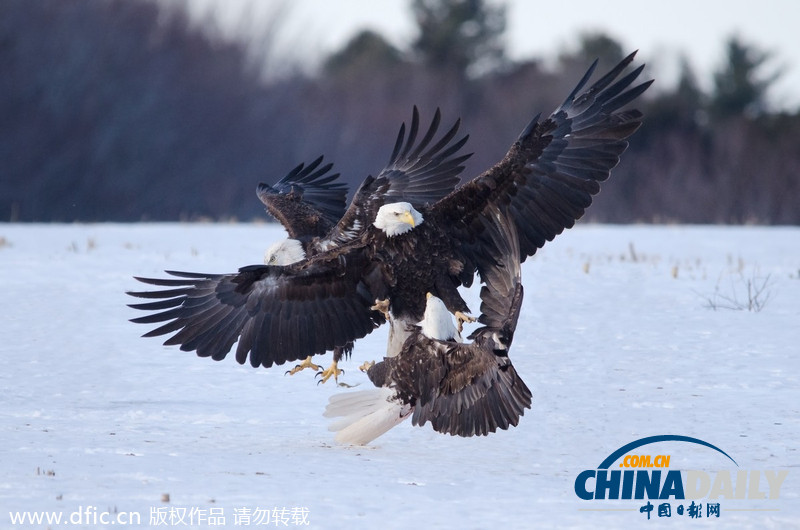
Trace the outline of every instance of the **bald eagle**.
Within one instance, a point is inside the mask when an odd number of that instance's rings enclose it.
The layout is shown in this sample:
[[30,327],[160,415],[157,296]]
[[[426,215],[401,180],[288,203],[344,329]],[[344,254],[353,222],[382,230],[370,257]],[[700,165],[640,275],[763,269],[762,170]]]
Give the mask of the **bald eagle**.
[[[285,266],[293,264],[343,244],[363,234],[381,206],[399,201],[406,201],[413,206],[422,207],[435,202],[453,190],[464,167],[462,163],[472,154],[457,154],[468,139],[468,134],[454,141],[460,125],[460,119],[432,145],[441,122],[441,112],[437,109],[425,135],[418,142],[419,112],[415,105],[407,136],[405,123],[401,124],[388,164],[376,177],[368,176],[355,194],[349,208],[345,211],[346,184],[338,181],[339,173],[329,173],[332,167],[330,163],[320,167],[323,157],[319,157],[307,166],[300,164],[274,185],[260,183],[257,188],[257,195],[272,216],[283,224],[289,237],[270,246],[265,253],[264,264]],[[349,341],[345,345],[334,347],[332,366],[319,373],[322,383],[342,372],[336,367],[340,359],[352,351],[353,342]],[[293,374],[306,368],[321,369],[308,358],[287,373]]]
[[466,314],[470,312],[457,287],[471,285],[476,271],[482,278],[497,259],[489,225],[498,207],[506,211],[518,235],[521,262],[580,218],[627,146],[627,139],[641,125],[641,112],[621,109],[647,89],[652,81],[632,86],[644,66],[622,75],[635,56],[631,54],[584,91],[597,63],[593,64],[564,102],[547,120],[531,119],[503,159],[483,173],[432,204],[416,207],[406,201],[353,210],[358,223],[347,224],[347,213],[319,247],[318,253],[286,266],[250,265],[228,275],[170,271],[171,279],[137,278],[144,283],[157,286],[162,290],[131,292],[133,296],[154,300],[132,306],[151,313],[132,321],[160,325],[144,336],[170,335],[165,343],[220,361],[238,341],[235,356],[238,362],[267,367],[328,351],[366,335],[386,320],[374,306],[376,300],[388,300],[392,317],[402,323],[417,323],[423,318],[428,291],[443,301],[450,312]]
[[339,174],[327,174],[333,164],[328,164],[318,169],[322,156],[306,167],[302,163],[272,187],[261,182],[257,188],[257,195],[272,216],[281,222],[288,233],[290,241],[277,243],[270,255],[283,252],[284,257],[296,256],[297,242],[302,246],[304,259],[344,244],[361,236],[375,218],[378,209],[383,205],[398,202],[407,202],[414,207],[419,208],[435,203],[454,189],[464,168],[463,164],[473,153],[458,154],[470,136],[465,135],[455,141],[460,125],[459,119],[434,143],[441,121],[441,113],[438,108],[423,138],[418,138],[420,127],[418,108],[414,106],[407,135],[405,123],[401,124],[388,164],[376,177],[368,176],[356,191],[348,209],[344,208],[346,185],[337,181]]
[[497,208],[486,228],[494,243],[493,253],[499,258],[484,271],[479,322],[484,325],[467,337],[472,343],[463,343],[450,314],[442,301],[429,293],[422,322],[411,328],[409,336],[397,350],[389,350],[384,360],[366,369],[370,379],[379,389],[352,392],[331,396],[324,416],[337,418],[329,428],[337,432],[336,439],[339,443],[367,444],[411,415],[413,425],[423,425],[429,421],[436,432],[462,436],[487,435],[498,430],[517,425],[526,408],[530,408],[532,395],[510,361],[509,352],[518,320],[523,296],[520,267],[519,242],[514,224],[502,208]]

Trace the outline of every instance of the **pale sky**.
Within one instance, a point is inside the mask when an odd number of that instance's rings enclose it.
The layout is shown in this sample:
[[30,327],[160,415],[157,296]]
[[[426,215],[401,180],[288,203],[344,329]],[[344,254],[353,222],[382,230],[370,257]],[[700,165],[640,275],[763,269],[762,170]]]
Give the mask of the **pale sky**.
[[[531,0],[509,0],[507,18],[507,48],[512,58],[553,58],[561,50],[574,46],[578,33],[588,30],[602,30],[621,42],[625,49],[640,49],[638,58],[653,65],[655,76],[674,83],[678,53],[686,53],[703,86],[710,86],[711,72],[723,58],[725,38],[735,33],[760,49],[772,51],[775,57],[767,66],[768,73],[782,67],[785,72],[770,94],[774,104],[795,109],[800,106],[800,0],[766,0],[759,2],[740,0],[674,0],[661,2],[642,0],[573,0],[566,2]],[[243,32],[248,25],[255,30],[275,17],[276,6],[287,5],[277,44],[282,49],[301,54],[312,61],[342,47],[355,32],[367,28],[378,31],[390,42],[403,47],[413,39],[415,28],[410,13],[410,0],[295,0],[289,3],[278,0],[187,0],[196,13],[213,11],[212,15],[227,32]]]

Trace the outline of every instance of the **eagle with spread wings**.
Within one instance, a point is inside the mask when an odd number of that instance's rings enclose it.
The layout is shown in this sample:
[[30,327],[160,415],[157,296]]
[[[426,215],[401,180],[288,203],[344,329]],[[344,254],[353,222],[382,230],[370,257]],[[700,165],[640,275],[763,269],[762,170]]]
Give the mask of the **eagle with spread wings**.
[[[383,311],[388,311],[398,331],[394,345],[403,344],[409,335],[409,326],[423,320],[428,292],[442,301],[450,312],[465,320],[470,311],[457,288],[471,285],[476,273],[483,279],[499,261],[492,228],[497,211],[503,211],[517,236],[520,263],[581,217],[627,147],[629,137],[640,127],[642,113],[625,107],[645,91],[653,81],[635,84],[644,66],[625,72],[634,59],[634,52],[589,86],[596,61],[560,106],[548,118],[533,117],[499,162],[456,188],[466,155],[457,154],[467,137],[454,141],[453,128],[437,141],[435,128],[417,141],[417,128],[412,125],[406,137],[402,128],[388,167],[376,176],[365,180],[340,218],[338,206],[328,210],[317,204],[325,220],[297,233],[304,254],[294,263],[248,265],[233,273],[215,274],[169,271],[170,278],[136,278],[158,289],[128,293],[148,301],[131,306],[149,313],[132,321],[159,325],[144,336],[169,336],[165,343],[217,360],[224,359],[234,347],[237,362],[269,367],[343,347],[364,336],[386,321]],[[323,171],[312,163],[309,177]],[[376,307],[376,300],[385,300],[388,306]]]

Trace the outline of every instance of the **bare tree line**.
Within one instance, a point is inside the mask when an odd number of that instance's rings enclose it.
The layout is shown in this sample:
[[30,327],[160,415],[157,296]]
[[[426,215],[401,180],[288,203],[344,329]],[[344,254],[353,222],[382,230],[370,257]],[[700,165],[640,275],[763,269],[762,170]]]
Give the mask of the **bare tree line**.
[[[425,33],[409,50],[397,50],[376,33],[364,32],[326,60],[320,71],[265,78],[251,63],[245,43],[227,40],[208,28],[192,25],[184,12],[145,0],[0,0],[0,221],[114,221],[266,218],[254,192],[258,181],[275,181],[297,164],[323,155],[354,185],[386,164],[400,123],[409,120],[413,104],[429,119],[439,106],[447,123],[461,116],[464,129],[472,135],[467,149],[475,152],[464,174],[469,178],[499,159],[532,115],[554,109],[596,55],[605,69],[624,53],[613,38],[603,35],[581,35],[578,51],[561,55],[554,70],[535,60],[517,64],[506,59],[497,37],[504,31],[504,9],[462,0],[414,0],[410,6]],[[655,91],[638,106],[646,113],[645,123],[589,213],[592,219],[611,222],[800,223],[800,148],[800,114],[772,113],[762,104],[771,78],[762,71],[768,56],[732,38],[728,64],[720,70],[713,94],[699,91],[688,67],[679,86]],[[436,36],[433,31],[476,22],[480,31],[455,33]],[[469,51],[453,58],[450,50]]]

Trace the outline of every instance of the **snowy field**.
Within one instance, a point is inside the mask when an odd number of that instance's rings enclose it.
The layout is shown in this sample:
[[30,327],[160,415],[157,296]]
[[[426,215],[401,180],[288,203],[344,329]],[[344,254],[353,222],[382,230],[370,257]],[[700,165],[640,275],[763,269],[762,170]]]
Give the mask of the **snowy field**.
[[[206,527],[224,521],[228,527],[393,528],[684,527],[800,528],[800,228],[580,226],[563,234],[524,265],[526,297],[510,357],[535,396],[519,427],[483,438],[458,439],[404,423],[367,447],[337,447],[322,415],[329,396],[349,389],[316,383],[310,372],[285,377],[285,366],[256,370],[228,358],[218,363],[139,336],[150,328],[127,321],[141,313],[128,308],[126,290],[142,288],[131,276],[161,276],[164,269],[230,273],[242,265],[260,262],[266,246],[284,235],[277,225],[239,224],[0,225],[0,358],[0,528],[103,527],[101,515],[110,527]],[[670,454],[672,469],[741,470],[789,470],[777,500],[720,500],[721,516],[690,521],[675,514],[669,519],[640,513],[641,500],[583,501],[574,492],[575,479],[582,470],[594,469],[614,450],[641,437],[665,434],[691,436],[714,444],[736,460],[738,467],[708,448],[668,442],[639,454]],[[364,388],[368,379],[355,368],[365,360],[379,359],[385,350],[386,329],[380,329],[359,342],[339,381]],[[62,522],[13,525],[12,515],[36,511],[63,515]],[[468,298],[475,313],[479,307],[474,289]]]

